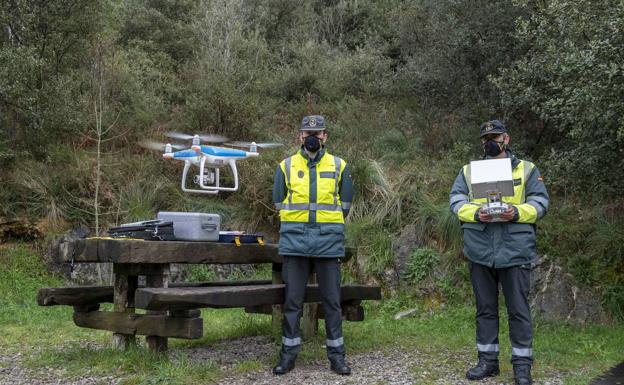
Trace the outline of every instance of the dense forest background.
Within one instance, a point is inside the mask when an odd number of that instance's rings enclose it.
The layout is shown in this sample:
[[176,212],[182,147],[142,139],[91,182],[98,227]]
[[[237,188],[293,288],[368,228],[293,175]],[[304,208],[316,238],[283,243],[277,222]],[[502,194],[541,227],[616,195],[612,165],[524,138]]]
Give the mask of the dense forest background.
[[[296,149],[295,135],[301,117],[309,111],[325,115],[330,129],[329,149],[349,161],[358,195],[349,219],[348,242],[359,247],[358,264],[351,269],[359,279],[381,279],[394,264],[393,243],[408,228],[419,241],[410,256],[402,280],[436,292],[444,301],[465,300],[466,270],[461,261],[461,231],[448,206],[448,191],[462,164],[481,155],[476,131],[480,122],[498,117],[511,129],[512,149],[519,157],[534,161],[542,171],[552,199],[550,214],[539,224],[539,250],[570,271],[581,286],[598,292],[607,311],[624,320],[624,150],[624,1],[598,0],[435,1],[295,0],[121,0],[1,0],[0,13],[0,217],[31,220],[45,235],[54,235],[83,224],[99,234],[112,224],[154,217],[159,209],[220,212],[227,226],[275,235],[278,220],[270,199],[274,169],[278,161]],[[287,145],[241,164],[242,191],[217,198],[183,194],[179,189],[180,164],[162,162],[159,155],[137,145],[144,137],[164,141],[164,131],[223,134],[235,140],[278,141]]]

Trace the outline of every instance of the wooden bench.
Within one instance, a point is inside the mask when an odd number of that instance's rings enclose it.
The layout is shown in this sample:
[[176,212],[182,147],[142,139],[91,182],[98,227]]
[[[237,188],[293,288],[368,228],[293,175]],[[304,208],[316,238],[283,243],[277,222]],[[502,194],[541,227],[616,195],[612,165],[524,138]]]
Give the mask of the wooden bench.
[[[166,242],[93,238],[61,244],[59,253],[66,263],[113,263],[114,286],[85,286],[58,288],[44,288],[39,291],[37,301],[40,306],[66,305],[74,307],[74,321],[77,326],[113,331],[113,346],[124,348],[135,341],[135,335],[145,335],[149,348],[155,351],[167,350],[167,337],[196,339],[203,336],[203,324],[199,308],[243,308],[250,313],[273,314],[273,328],[281,329],[281,305],[284,300],[284,287],[281,275],[282,258],[278,253],[277,245],[269,244],[237,245],[211,242]],[[169,268],[171,263],[216,264],[242,264],[273,263],[272,279],[228,282],[183,282],[169,283]],[[380,287],[350,284],[341,286],[341,296],[343,319],[351,321],[360,321],[364,319],[364,312],[360,301],[381,298]],[[315,282],[315,276],[311,276],[306,290],[302,334],[305,339],[317,333],[319,318],[323,318],[319,289]],[[113,311],[100,311],[101,303],[113,303]],[[138,287],[138,276],[146,276],[145,287]],[[136,308],[145,310],[145,314],[134,313]],[[352,256],[352,250],[348,250],[345,260]]]

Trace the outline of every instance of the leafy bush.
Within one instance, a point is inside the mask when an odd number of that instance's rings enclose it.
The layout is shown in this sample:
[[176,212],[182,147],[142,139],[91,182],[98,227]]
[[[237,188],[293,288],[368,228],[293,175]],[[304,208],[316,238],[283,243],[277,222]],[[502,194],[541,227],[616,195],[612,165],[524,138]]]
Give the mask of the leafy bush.
[[217,277],[214,271],[207,265],[192,265],[189,270],[189,273],[186,280],[189,282],[216,281]]
[[614,316],[614,318],[620,321],[624,321],[624,285],[621,281],[607,286],[604,291],[603,298],[603,304],[608,311]]
[[[624,158],[621,153],[624,143],[623,104],[624,88],[620,63],[624,57],[624,23],[621,15],[624,10],[624,4],[607,0],[596,1],[590,0],[572,1],[563,0],[537,6],[531,1],[520,1],[520,5],[528,14],[518,20],[515,37],[521,43],[530,45],[531,49],[514,61],[513,65],[502,69],[500,76],[492,78],[502,93],[504,104],[522,120],[528,110],[540,117],[544,124],[538,125],[534,143],[545,148],[549,157],[548,169],[552,176],[554,187],[563,192],[574,192],[598,202],[605,193],[619,195],[624,181]],[[542,138],[546,143],[539,143]]]
[[440,1],[427,1],[405,2],[393,10],[396,45],[404,64],[398,68],[397,75],[400,80],[396,85],[400,92],[417,97],[420,105],[445,106],[446,111],[464,110],[466,106],[471,106],[464,113],[479,112],[474,107],[482,103],[496,103],[496,91],[488,81],[488,76],[507,66],[516,54],[523,51],[523,42],[518,42],[513,35],[514,20],[525,11],[512,2],[503,0],[492,0],[476,2],[461,0],[452,2]]
[[438,251],[430,248],[418,248],[412,253],[407,263],[406,269],[404,274],[404,278],[416,283],[421,281],[430,275],[434,266],[440,262],[441,257]]

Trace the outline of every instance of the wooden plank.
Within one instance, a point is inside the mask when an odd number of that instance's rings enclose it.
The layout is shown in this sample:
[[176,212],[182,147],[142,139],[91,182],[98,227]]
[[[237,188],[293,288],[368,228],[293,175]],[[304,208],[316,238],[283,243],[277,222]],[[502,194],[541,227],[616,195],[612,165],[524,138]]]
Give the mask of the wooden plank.
[[[256,244],[245,244],[239,245],[214,242],[152,241],[128,240],[105,240],[101,239],[95,240],[85,239],[77,242],[84,242],[88,247],[75,249],[85,251],[75,256],[75,262],[102,262],[125,263],[197,263],[220,264],[240,264],[277,262],[281,260],[277,251],[277,245],[267,244],[263,246]],[[95,248],[91,247],[92,242],[97,244]]]
[[236,287],[179,288],[159,289],[144,288],[137,290],[135,299],[136,303],[139,308],[159,310],[168,309],[200,308],[205,307],[242,307],[259,304],[275,304],[283,302],[283,295],[284,285],[275,285],[255,285]]
[[[169,281],[169,264],[164,265],[157,265],[160,267],[150,275],[146,277],[146,287],[163,288],[167,288]],[[165,352],[168,347],[167,337],[163,337],[156,334],[151,334],[146,336],[146,342],[150,350],[154,352]],[[164,311],[147,310],[146,315],[159,315],[166,316],[168,312]]]
[[91,303],[89,304],[81,305],[77,305],[73,306],[74,312],[79,312],[84,313],[94,311],[96,311],[100,309],[100,304],[98,303],[95,304]]
[[[284,303],[284,285],[272,284],[270,285],[254,285],[235,287],[174,288],[162,289],[143,288],[136,291],[135,301],[138,308],[157,310],[211,307],[246,307],[266,304],[270,305]],[[341,287],[341,300],[345,302],[353,300],[381,299],[381,291],[379,287],[352,284]],[[320,292],[317,285],[308,285],[306,291],[305,302],[320,302]]]
[[162,269],[165,264],[152,263],[148,264],[129,264],[118,263],[114,264],[115,268],[121,269],[126,273],[124,274],[139,276],[143,276],[162,275]]
[[[73,286],[75,287],[52,288],[43,288],[38,291],[37,300],[38,305],[43,306],[65,305],[76,306],[104,303],[113,303],[113,286]],[[226,286],[235,286],[256,285],[271,284],[272,280],[250,280],[246,281],[223,281],[209,282],[205,281],[199,282],[178,282],[170,283],[168,287],[203,287]]]
[[267,280],[251,280],[229,281],[210,281],[188,282],[177,282],[169,283],[169,287],[210,287],[233,286],[239,286],[256,285],[271,284],[272,280],[265,279]]
[[[278,246],[274,244],[266,244],[262,246],[258,244],[244,244],[240,246],[229,243],[206,242],[166,241],[150,241],[119,239],[108,239],[89,238],[77,240],[70,244],[64,244],[61,248],[61,258],[68,263],[73,258],[76,263],[89,262],[109,262],[125,264],[175,263],[212,264],[243,264],[266,263],[282,263],[283,259],[278,253]],[[355,252],[355,248],[347,248],[344,260],[348,260]]]
[[170,317],[187,318],[199,318],[201,315],[201,310],[199,309],[185,309],[181,310],[173,310],[169,312]]
[[[273,308],[279,305],[274,305],[266,304],[264,305],[260,305],[248,306],[244,307],[244,309],[246,313],[255,314],[261,314],[272,315],[273,313]],[[278,330],[281,331],[281,324]],[[275,327],[275,325],[272,326]]]
[[138,287],[138,276],[136,275],[129,275],[128,278],[128,291],[127,302],[125,312],[134,312],[135,303],[135,293]]
[[153,336],[192,339],[197,339],[202,337],[203,333],[203,323],[201,318],[185,318],[169,317],[165,315],[146,315],[131,313],[92,311],[93,312],[83,313],[75,312],[73,317],[74,321],[77,326],[95,329],[112,331],[118,334],[127,335],[149,335]]
[[111,303],[113,300],[113,286],[76,286],[78,287],[56,288],[44,288],[40,289],[37,295],[37,303],[41,306],[66,305],[76,306],[88,304],[105,303]]

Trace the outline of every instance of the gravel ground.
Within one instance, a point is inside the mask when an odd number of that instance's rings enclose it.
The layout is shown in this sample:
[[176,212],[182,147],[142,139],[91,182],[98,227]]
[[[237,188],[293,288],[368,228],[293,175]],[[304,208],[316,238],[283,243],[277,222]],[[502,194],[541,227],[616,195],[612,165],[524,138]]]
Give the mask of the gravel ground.
[[64,385],[87,385],[118,384],[121,380],[111,376],[84,376],[80,378],[70,379],[70,376],[65,369],[48,368],[44,367],[34,369],[26,368],[21,365],[22,355],[18,353],[13,355],[0,355],[0,385]]
[[[435,356],[414,351],[382,350],[347,356],[347,360],[353,371],[352,376],[339,376],[330,371],[327,360],[317,360],[310,362],[299,362],[293,371],[283,376],[275,376],[270,372],[279,346],[268,337],[258,336],[218,342],[205,346],[172,349],[171,358],[176,361],[182,354],[192,360],[215,362],[224,373],[232,372],[236,373],[221,379],[219,383],[223,385],[261,384],[355,384],[359,385],[372,384],[449,384],[476,385],[464,379],[465,369],[473,364],[474,354],[468,349],[464,352],[440,352]],[[44,368],[24,368],[21,363],[23,357],[19,354],[13,355],[0,355],[0,385],[26,384],[31,385],[70,384],[75,385],[118,384],[122,379],[112,376],[84,376],[80,378],[68,379],[69,375],[64,369]],[[534,383],[538,385],[562,385],[566,373],[549,372],[541,373]],[[513,378],[509,370],[505,370],[500,376],[476,383],[480,385],[513,384]],[[242,361],[255,361],[262,369],[243,373],[237,372],[236,367]]]
[[268,336],[256,336],[254,337],[246,337],[235,339],[219,341],[209,345],[197,346],[190,348],[177,349],[172,358],[176,359],[176,354],[182,354],[186,356],[191,360],[200,361],[212,361],[222,370],[226,372],[230,370],[239,363],[243,361],[256,360],[264,364],[268,364],[280,347]]
[[[473,364],[474,352],[468,350],[464,352],[441,352],[436,358],[414,351],[407,352],[396,350],[371,352],[346,356],[353,373],[351,376],[340,376],[330,371],[328,361],[323,359],[304,363],[298,363],[293,371],[283,376],[274,376],[271,371],[274,358],[279,348],[269,337],[259,337],[249,337],[219,342],[213,345],[183,349],[179,351],[193,360],[212,360],[226,373],[232,369],[242,360],[255,360],[265,367],[261,370],[235,374],[221,379],[219,385],[266,384],[330,384],[334,385],[347,384],[398,384],[455,384],[475,385],[475,383],[467,381],[464,376],[465,370]],[[547,373],[545,377],[534,380],[535,385],[563,385],[563,373]],[[503,372],[501,376],[479,382],[478,385],[513,384],[512,373]]]
[[[464,370],[472,363],[466,362],[459,366],[457,360],[436,363],[430,358],[424,359],[414,352],[391,351],[393,352],[375,351],[348,357],[347,360],[352,369],[352,376],[340,376],[330,371],[328,361],[322,360],[297,365],[293,371],[283,376],[274,376],[271,372],[269,367],[260,371],[246,373],[222,379],[219,384],[237,385],[248,384],[330,384],[334,385],[351,384],[394,384],[398,385],[417,384],[431,384],[476,385],[464,379]],[[514,384],[510,373],[504,373],[499,377],[478,382],[479,385]],[[563,385],[563,376],[556,374],[551,374],[547,378],[534,381],[535,385]]]

